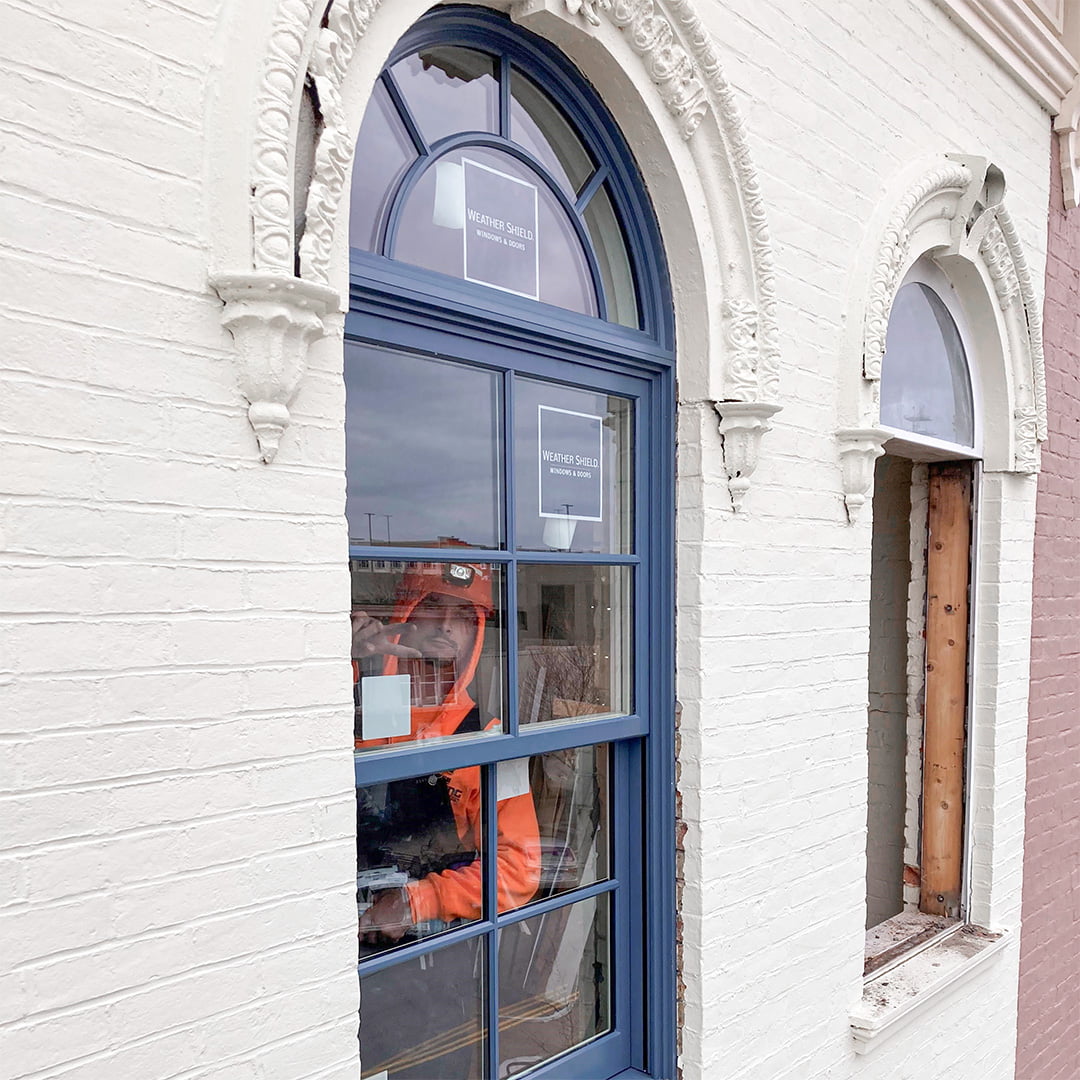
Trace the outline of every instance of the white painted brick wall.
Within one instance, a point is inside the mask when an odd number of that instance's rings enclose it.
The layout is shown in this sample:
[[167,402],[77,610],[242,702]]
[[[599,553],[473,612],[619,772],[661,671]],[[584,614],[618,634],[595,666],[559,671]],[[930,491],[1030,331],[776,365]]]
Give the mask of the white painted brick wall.
[[356,1077],[355,907],[348,888],[354,860],[344,558],[340,380],[320,377],[297,410],[294,435],[273,472],[256,463],[255,445],[233,377],[232,341],[220,326],[220,302],[207,291],[208,244],[202,183],[205,97],[219,4],[59,2],[0,6],[0,93],[9,104],[0,123],[0,293],[5,331],[0,428],[0,536],[5,553],[0,589],[0,695],[3,701],[0,884],[0,1021],[4,1076],[34,1078]]
[[[260,466],[234,378],[233,348],[205,282],[215,211],[202,184],[208,89],[226,23],[264,34],[268,2],[192,0],[6,0],[0,17],[0,308],[6,329],[0,385],[0,687],[3,701],[0,763],[0,1008],[4,1069],[17,1078],[355,1078],[355,912],[349,884],[353,865],[341,382],[334,350],[318,348],[277,463]],[[988,155],[1007,174],[1011,205],[1036,276],[1042,276],[1049,121],[1018,87],[927,0],[702,0],[745,113],[776,247],[785,395],[743,515],[734,518],[719,474],[720,444],[711,407],[690,405],[680,415],[680,686],[687,841],[685,1077],[806,1080],[923,1077],[926,1061],[958,1080],[1001,1080],[1012,1075],[1017,950],[1008,952],[961,997],[866,1060],[855,1057],[846,1017],[860,990],[864,882],[866,661],[870,528],[845,524],[835,443],[840,346],[856,248],[889,180],[912,159],[947,150]],[[979,654],[985,737],[976,748],[988,795],[978,824],[982,855],[975,868],[987,921],[1015,926],[1019,915],[1032,483],[999,477],[986,487],[1010,512],[996,558],[982,560],[984,603],[1008,599]]]

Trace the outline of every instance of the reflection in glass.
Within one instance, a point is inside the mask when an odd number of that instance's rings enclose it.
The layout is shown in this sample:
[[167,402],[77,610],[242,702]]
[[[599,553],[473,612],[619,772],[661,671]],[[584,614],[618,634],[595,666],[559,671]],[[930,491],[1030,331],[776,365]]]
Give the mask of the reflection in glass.
[[384,1077],[388,1080],[479,1080],[483,1077],[484,1015],[484,938],[479,938],[438,949],[422,958],[361,977],[360,1039],[361,1077]]
[[607,894],[566,906],[499,931],[499,1020],[500,1076],[510,1076],[534,1067],[611,1029],[611,999],[610,898]]
[[521,724],[630,713],[632,706],[630,688],[630,661],[632,616],[630,600],[631,571],[630,567],[567,565],[520,565],[518,585],[519,671],[519,719]]
[[501,613],[503,589],[501,567],[482,563],[412,562],[351,558],[353,659],[356,749],[365,750],[421,740],[500,730],[503,711],[504,650]]
[[482,795],[478,768],[406,778],[357,788],[357,875],[356,880],[360,959],[479,918],[481,909],[482,881],[480,854],[482,831],[480,827]]
[[606,183],[590,200],[584,212],[584,219],[594,247],[607,302],[607,319],[629,327],[638,328],[639,320],[634,281],[623,231],[616,216]]
[[539,900],[607,879],[610,874],[609,826],[610,794],[609,752],[606,745],[577,747],[534,756],[529,763],[528,778],[538,822],[540,847],[540,884],[533,899]]
[[399,61],[390,70],[423,137],[429,146],[441,138],[463,131],[498,132],[498,85],[494,72],[495,59],[491,56],[475,50],[453,46],[433,46]]
[[359,132],[358,144],[364,151],[356,155],[352,172],[349,228],[350,246],[368,251],[375,251],[384,214],[393,191],[408,165],[416,157],[416,152],[381,80],[376,83]]
[[918,281],[902,286],[897,295],[890,315],[881,381],[881,422],[890,427],[968,447],[974,445],[974,418],[972,392],[964,348],[957,328],[947,308],[933,290]]
[[572,201],[594,170],[593,160],[562,111],[548,95],[526,76],[514,69],[511,78],[511,100],[510,105],[511,139],[528,151],[550,171]]
[[346,341],[345,347],[347,516],[352,544],[392,544],[404,546],[501,546],[499,494],[500,464],[499,378],[491,372]]
[[[517,159],[500,151],[476,146],[451,151],[425,170],[403,204],[391,256],[400,261],[460,278],[465,276],[465,245],[496,248],[509,267],[529,261],[538,280],[531,290],[511,290],[536,296],[540,301],[588,315],[597,314],[595,293],[584,248],[568,215],[542,178]],[[516,207],[489,215],[500,223],[480,222],[472,215],[485,213],[486,204],[467,206],[463,161],[470,161],[505,176]],[[503,227],[504,222],[528,221],[534,238],[519,238]],[[498,280],[483,279],[483,283],[502,288]],[[536,228],[531,228],[534,212]]]
[[515,381],[516,516],[517,546],[524,550],[625,553],[632,550],[632,402],[625,398],[521,378]]

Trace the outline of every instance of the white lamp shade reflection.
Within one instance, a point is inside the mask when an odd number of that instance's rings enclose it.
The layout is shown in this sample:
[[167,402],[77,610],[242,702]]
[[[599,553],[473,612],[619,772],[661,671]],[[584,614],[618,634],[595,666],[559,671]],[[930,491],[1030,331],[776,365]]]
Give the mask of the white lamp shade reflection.
[[465,225],[465,191],[463,166],[459,163],[451,161],[439,161],[435,166],[436,173],[433,215],[432,220],[434,225],[450,229],[463,229]]
[[577,524],[577,518],[568,517],[553,517],[545,519],[543,534],[543,544],[555,550],[569,550],[572,546]]

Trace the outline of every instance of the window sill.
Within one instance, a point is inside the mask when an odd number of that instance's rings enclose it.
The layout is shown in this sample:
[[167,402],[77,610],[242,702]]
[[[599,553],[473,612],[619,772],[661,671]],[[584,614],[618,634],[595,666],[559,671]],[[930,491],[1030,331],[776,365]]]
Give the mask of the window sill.
[[1008,931],[994,932],[970,925],[962,925],[937,937],[932,942],[865,979],[861,1002],[851,1011],[850,1020],[857,1053],[868,1054],[931,1008],[940,1008],[944,999],[956,991],[991,960],[1002,952],[1012,937]]

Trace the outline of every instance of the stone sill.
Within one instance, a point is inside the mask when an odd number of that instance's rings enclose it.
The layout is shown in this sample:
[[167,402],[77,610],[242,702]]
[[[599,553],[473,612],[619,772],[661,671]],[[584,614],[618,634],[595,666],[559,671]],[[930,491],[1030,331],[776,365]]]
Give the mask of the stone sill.
[[936,936],[927,944],[872,974],[864,980],[862,1000],[851,1012],[850,1019],[856,1053],[868,1054],[932,1008],[937,1010],[975,974],[1003,951],[1012,937],[1008,931],[994,932],[971,925],[961,925]]

